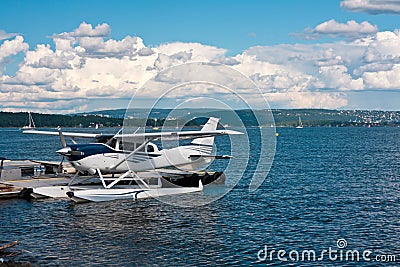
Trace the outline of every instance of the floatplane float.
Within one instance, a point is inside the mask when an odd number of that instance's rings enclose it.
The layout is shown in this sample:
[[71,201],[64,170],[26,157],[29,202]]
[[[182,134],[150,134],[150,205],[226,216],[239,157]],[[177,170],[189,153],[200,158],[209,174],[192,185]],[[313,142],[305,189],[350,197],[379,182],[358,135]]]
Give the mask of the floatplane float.
[[[211,117],[200,131],[161,132],[124,134],[121,130],[116,134],[99,134],[64,132],[59,128],[57,132],[52,131],[27,130],[22,133],[59,136],[62,146],[57,152],[68,160],[77,171],[75,175],[67,186],[53,187],[55,186],[32,188],[33,196],[68,197],[77,202],[90,201],[106,201],[120,199],[138,199],[196,192],[203,190],[203,184],[199,176],[197,186],[182,187],[163,179],[165,174],[180,175],[185,176],[194,171],[205,167],[215,159],[228,159],[232,156],[224,155],[220,156],[212,155],[214,143],[214,137],[225,135],[238,135],[243,133],[231,130],[217,130],[219,119]],[[71,186],[80,173],[88,173],[92,175],[97,175],[101,186]],[[151,141],[162,140],[181,140],[184,139],[193,139],[189,144],[161,150]],[[81,144],[76,143],[73,138],[94,138],[98,142]],[[74,144],[67,145],[65,137],[70,137]],[[178,168],[181,170],[173,170],[165,168]],[[149,175],[149,171],[157,174]]]

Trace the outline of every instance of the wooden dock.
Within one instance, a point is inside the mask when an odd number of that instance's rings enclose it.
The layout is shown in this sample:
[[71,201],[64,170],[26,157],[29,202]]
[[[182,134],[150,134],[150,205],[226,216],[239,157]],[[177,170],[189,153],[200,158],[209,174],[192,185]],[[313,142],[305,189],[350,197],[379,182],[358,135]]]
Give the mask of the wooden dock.
[[49,165],[52,167],[60,163],[48,162],[44,162],[48,164],[46,165],[42,162],[27,160],[7,160],[1,157],[0,172],[0,199],[5,199],[16,198],[20,196],[21,191],[25,188],[55,185],[62,184],[66,184],[70,181],[71,175],[64,173],[55,173],[53,168],[49,169]]
[[0,199],[5,199],[14,198],[18,197],[20,192],[21,192],[23,188],[12,186],[13,185],[0,184]]

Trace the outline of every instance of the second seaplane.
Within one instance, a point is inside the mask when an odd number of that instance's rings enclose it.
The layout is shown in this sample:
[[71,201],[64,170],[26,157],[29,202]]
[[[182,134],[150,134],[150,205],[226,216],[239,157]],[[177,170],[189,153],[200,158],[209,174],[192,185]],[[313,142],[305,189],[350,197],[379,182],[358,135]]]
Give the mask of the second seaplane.
[[[183,187],[172,186],[164,187],[159,177],[156,183],[151,184],[140,176],[140,172],[159,170],[164,173],[165,169],[176,168],[180,170],[191,171],[202,169],[212,162],[215,158],[223,158],[228,159],[232,156],[225,155],[219,156],[213,154],[214,140],[215,136],[243,134],[241,132],[230,130],[217,130],[219,119],[211,117],[200,131],[159,132],[125,133],[121,130],[116,134],[100,134],[64,132],[59,128],[55,131],[26,130],[22,132],[28,134],[58,135],[63,147],[56,152],[66,158],[77,171],[70,183],[81,173],[97,174],[101,182],[101,188],[80,188],[73,190],[69,187],[61,187],[61,190],[66,191],[66,195],[76,202],[89,201],[105,201],[117,199],[137,199],[195,192],[203,190],[203,185],[200,179],[197,186]],[[192,139],[189,144],[176,146],[171,148],[160,149],[153,141],[180,140],[183,139]],[[35,194],[51,195],[56,187],[33,188]],[[79,144],[75,142],[73,138],[94,138],[97,142]],[[70,137],[74,144],[67,145],[65,137]],[[111,178],[105,178],[104,174],[112,174]]]

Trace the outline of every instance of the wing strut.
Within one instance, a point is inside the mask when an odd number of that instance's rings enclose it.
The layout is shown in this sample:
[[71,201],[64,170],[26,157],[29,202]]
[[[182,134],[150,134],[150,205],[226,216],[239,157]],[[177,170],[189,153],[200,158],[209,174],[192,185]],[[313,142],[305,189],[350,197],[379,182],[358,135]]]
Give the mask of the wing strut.
[[99,175],[99,177],[101,181],[104,188],[107,188],[107,186],[105,182],[104,177],[103,177],[101,172],[99,168],[97,168],[97,172]]

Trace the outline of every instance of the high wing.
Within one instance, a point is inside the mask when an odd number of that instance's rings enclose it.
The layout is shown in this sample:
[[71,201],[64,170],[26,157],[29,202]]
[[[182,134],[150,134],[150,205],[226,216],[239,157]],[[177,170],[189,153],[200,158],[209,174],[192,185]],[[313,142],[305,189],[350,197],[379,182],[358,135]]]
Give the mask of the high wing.
[[156,132],[146,133],[124,134],[118,134],[114,136],[117,140],[121,140],[131,142],[138,140],[157,140],[161,139],[166,140],[187,139],[191,139],[207,137],[212,137],[222,135],[239,135],[244,133],[236,131],[230,130],[215,130],[213,131],[191,131],[169,132]]
[[[212,131],[191,131],[169,132],[157,132],[145,133],[123,134],[120,133],[115,135],[113,134],[97,134],[89,133],[67,132],[62,132],[63,135],[68,137],[87,138],[93,138],[99,140],[106,140],[114,137],[119,140],[122,140],[131,142],[147,140],[156,140],[161,139],[165,140],[186,139],[192,139],[202,137],[210,137],[222,135],[238,135],[243,133],[237,131],[229,130],[216,130]],[[59,136],[59,132],[53,131],[26,130],[22,132],[25,134],[37,134],[46,135]]]
[[[63,132],[61,133],[65,136],[75,138],[73,137],[80,138],[92,138],[100,140],[107,139],[114,137],[114,134],[97,134],[89,133],[69,132]],[[22,132],[25,134],[34,134],[47,135],[58,136],[61,134],[57,131],[48,131],[30,130],[26,130]]]

